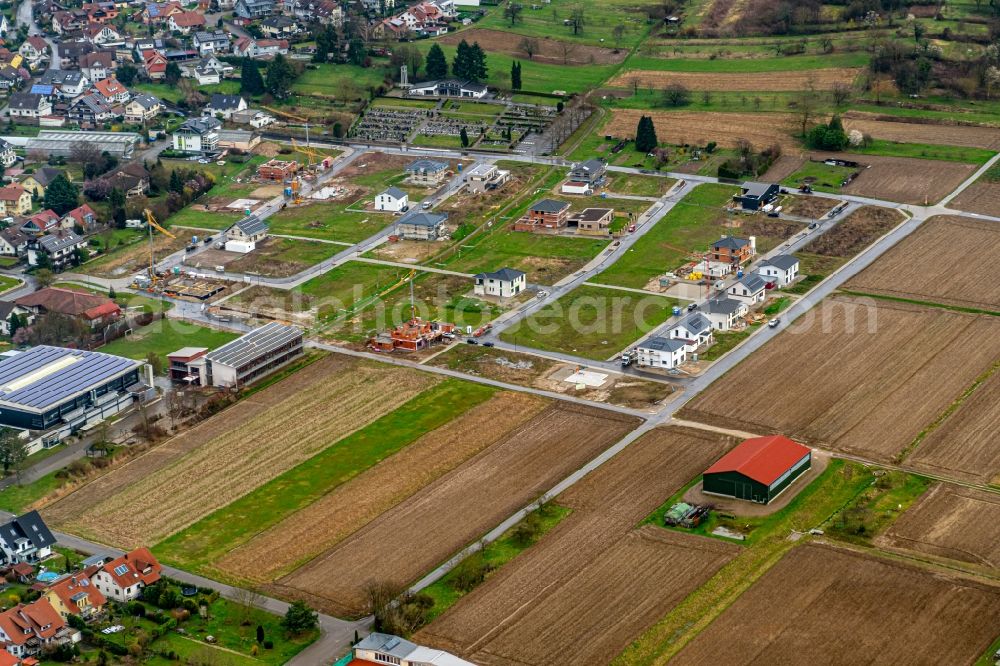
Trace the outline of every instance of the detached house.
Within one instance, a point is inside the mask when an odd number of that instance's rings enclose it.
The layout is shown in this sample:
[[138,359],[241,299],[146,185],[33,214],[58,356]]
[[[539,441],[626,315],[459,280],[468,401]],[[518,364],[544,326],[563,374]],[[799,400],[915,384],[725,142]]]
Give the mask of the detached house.
[[799,265],[799,260],[792,255],[782,254],[764,260],[757,266],[756,272],[769,281],[780,287],[786,286],[792,282],[798,277]]
[[234,47],[234,53],[239,56],[244,57],[257,58],[272,57],[279,54],[283,55],[288,53],[288,40],[241,38],[236,43]]
[[114,55],[111,51],[105,50],[86,54],[80,57],[79,62],[79,66],[81,74],[91,81],[95,81],[107,78],[113,74],[114,68]]
[[235,7],[235,13],[238,17],[249,20],[260,18],[270,15],[276,11],[276,0],[237,0]]
[[409,206],[408,195],[407,193],[393,186],[387,189],[376,196],[374,206],[376,211],[402,212],[407,210]]
[[203,116],[222,116],[225,120],[230,120],[233,114],[237,112],[246,110],[248,107],[247,102],[239,95],[227,95],[219,93],[213,93],[208,103],[204,108],[202,112]]
[[29,240],[29,236],[18,230],[12,227],[0,231],[0,255],[5,256],[18,257],[22,256],[26,253]]
[[148,78],[154,81],[165,79],[165,73],[168,62],[167,58],[161,53],[155,50],[148,50],[143,52],[143,68]]
[[50,49],[47,41],[42,36],[34,35],[27,38],[18,49],[18,53],[30,63],[34,63],[49,57],[50,53]]
[[94,82],[94,88],[108,104],[124,104],[128,102],[131,97],[131,95],[127,88],[114,77]]
[[49,184],[59,175],[64,172],[56,168],[46,166],[38,168],[32,173],[26,176],[20,183],[21,186],[29,190],[35,196],[40,198],[44,196]]
[[20,216],[25,215],[31,211],[32,203],[32,198],[30,192],[18,184],[13,184],[8,186],[0,188],[0,215],[7,216]]
[[6,523],[0,526],[0,564],[10,566],[21,563],[35,563],[48,557],[51,553],[56,540],[37,511],[31,511],[21,516],[13,518]]
[[71,70],[62,70],[50,69],[43,74],[38,83],[44,85],[53,85],[58,91],[60,97],[67,98],[74,98],[83,93],[90,85],[90,80],[79,71]]
[[287,38],[299,33],[299,27],[295,20],[283,15],[277,15],[275,16],[270,16],[263,20],[261,24],[261,30],[266,37],[275,38]]
[[418,159],[405,166],[405,172],[411,184],[430,186],[438,186],[443,182],[447,175],[448,163],[436,160],[426,159]]
[[140,93],[130,100],[125,107],[125,117],[126,122],[140,124],[148,122],[156,118],[161,112],[163,108],[160,100],[152,95],[145,93]]
[[74,630],[69,630],[66,623],[47,599],[41,598],[29,604],[19,604],[8,610],[0,613],[0,642],[5,643],[5,649],[17,658],[24,658],[40,654],[44,648],[73,640],[73,636],[80,635]]
[[606,165],[601,160],[593,159],[574,164],[572,168],[567,182],[562,185],[562,193],[585,194],[600,186],[604,181],[606,172]]
[[257,243],[265,239],[269,231],[269,224],[255,216],[251,215],[238,221],[225,231],[226,243],[225,250],[245,253],[253,251]]
[[736,267],[750,260],[755,255],[755,238],[744,239],[730,236],[722,236],[721,239],[713,243],[711,248],[712,258],[715,261],[730,264],[731,266]]
[[640,343],[636,346],[638,366],[667,369],[675,369],[686,360],[686,351],[687,345],[684,340],[659,337],[652,337]]
[[699,312],[695,312],[688,315],[670,329],[668,338],[682,341],[686,344],[685,352],[692,353],[702,346],[711,343],[713,338],[712,323],[706,316]]
[[741,188],[741,194],[734,196],[744,210],[757,211],[772,203],[778,197],[780,190],[779,186],[773,183],[745,182]]
[[131,162],[104,176],[112,188],[116,188],[124,192],[127,198],[145,195],[150,189],[150,175],[143,165],[136,162]]
[[103,565],[91,578],[98,591],[108,598],[121,602],[133,600],[141,596],[143,588],[160,580],[162,567],[148,548],[138,548]]
[[435,240],[440,237],[444,224],[447,219],[447,214],[418,212],[405,217],[400,220],[397,229],[400,236],[407,240]]
[[727,289],[727,295],[731,298],[742,302],[750,306],[764,301],[766,296],[766,280],[756,273],[750,273]]
[[140,16],[143,23],[148,24],[157,24],[166,22],[172,15],[184,12],[180,3],[171,1],[171,2],[158,3],[154,2],[146,4]]
[[122,37],[113,26],[107,24],[97,23],[89,23],[82,31],[84,38],[94,44],[101,46],[112,44],[120,44],[124,42]]
[[27,256],[29,265],[33,266],[41,264],[41,256],[47,257],[48,263],[51,269],[58,272],[73,264],[76,256],[76,251],[86,247],[86,240],[72,231],[60,229],[56,232],[46,234],[30,243]]
[[14,148],[11,144],[0,138],[0,166],[7,168],[11,166],[16,162],[17,158]]
[[10,117],[36,121],[41,117],[51,115],[52,111],[52,104],[45,96],[35,93],[13,93],[10,97],[8,102]]
[[52,584],[43,592],[43,596],[63,619],[67,619],[71,614],[85,620],[92,619],[101,613],[106,603],[106,599],[91,581],[89,577],[82,573],[76,573],[61,579]]
[[198,30],[203,28],[206,23],[204,15],[198,12],[190,11],[183,11],[185,12],[176,13],[170,16],[167,21],[170,30],[184,34],[188,34],[193,30]]
[[508,298],[513,297],[524,291],[526,284],[526,276],[524,272],[509,268],[504,268],[494,272],[481,273],[474,276],[474,294],[482,296],[491,296],[501,298]]
[[567,226],[569,215],[570,205],[565,202],[549,199],[542,199],[532,204],[524,216],[515,222],[513,226],[513,231],[526,231],[533,232],[542,230],[557,231]]
[[220,121],[213,117],[188,119],[172,134],[173,150],[191,153],[211,153],[218,150]]
[[61,220],[61,226],[65,228],[71,228],[80,227],[85,231],[93,229],[98,224],[98,219],[95,211],[86,203],[68,212]]
[[50,232],[60,229],[60,216],[50,209],[46,209],[27,218],[20,227],[20,231],[33,237],[37,237]]
[[200,56],[229,53],[231,46],[230,38],[228,34],[222,31],[209,32],[203,31],[199,31],[194,35],[193,42],[194,47],[198,50]]
[[741,301],[724,297],[717,297],[707,301],[702,310],[705,315],[712,322],[714,329],[722,331],[729,331],[740,327],[740,323],[748,313],[748,305]]
[[118,114],[113,106],[100,93],[93,93],[80,97],[69,106],[66,115],[67,119],[78,124],[82,127],[89,128],[95,128],[116,118]]

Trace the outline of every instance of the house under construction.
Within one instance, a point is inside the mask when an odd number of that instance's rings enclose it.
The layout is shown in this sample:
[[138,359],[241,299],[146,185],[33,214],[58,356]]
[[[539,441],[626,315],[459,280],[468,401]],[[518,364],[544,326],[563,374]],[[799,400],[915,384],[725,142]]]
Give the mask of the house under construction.
[[455,324],[429,321],[415,317],[386,332],[375,335],[368,342],[368,348],[374,351],[390,352],[395,350],[410,351],[418,351],[426,348],[433,344],[454,338]]

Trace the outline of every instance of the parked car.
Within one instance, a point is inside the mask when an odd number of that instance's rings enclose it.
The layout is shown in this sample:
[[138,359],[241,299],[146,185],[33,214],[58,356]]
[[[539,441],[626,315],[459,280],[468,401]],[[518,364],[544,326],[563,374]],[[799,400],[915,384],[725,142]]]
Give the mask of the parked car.
[[692,303],[687,306],[687,311],[691,312],[698,308],[698,304],[696,303]]
[[479,343],[478,342],[476,339],[471,338],[467,338],[466,341],[469,344],[475,345]]
[[482,343],[482,346],[491,348],[495,346],[495,343],[487,341]]
[[768,323],[769,328],[773,328],[777,327],[780,323],[780,318],[773,318],[775,319],[771,319]]
[[818,224],[815,222],[811,223],[810,223],[808,227],[810,230],[815,229],[818,227]]

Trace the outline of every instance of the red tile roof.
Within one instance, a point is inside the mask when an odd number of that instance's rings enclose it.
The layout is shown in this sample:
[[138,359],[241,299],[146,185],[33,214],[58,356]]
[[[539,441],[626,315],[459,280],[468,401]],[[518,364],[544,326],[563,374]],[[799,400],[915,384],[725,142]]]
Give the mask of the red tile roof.
[[94,83],[94,87],[101,95],[107,99],[111,99],[118,94],[126,93],[127,89],[119,82],[114,78],[107,78]]
[[[148,585],[155,583],[160,579],[161,566],[148,548],[142,547],[132,551],[103,565],[100,569],[107,573],[119,588],[127,588],[138,582]],[[122,566],[126,567],[120,574],[114,571]]]
[[69,612],[78,615],[82,614],[78,602],[80,593],[85,593],[91,607],[100,609],[106,602],[106,597],[93,585],[85,574],[75,574],[59,580],[50,585],[48,589],[55,593]]
[[21,663],[19,658],[16,657],[6,650],[4,649],[0,649],[0,666],[16,666]]
[[765,485],[770,485],[810,452],[810,448],[779,435],[773,435],[748,439],[726,454],[708,469],[705,474],[725,472],[736,472]]
[[82,226],[85,224],[85,216],[92,215],[96,222],[97,217],[95,212],[87,203],[68,212],[65,216],[73,218],[76,222]]
[[44,598],[26,605],[20,604],[0,614],[0,626],[10,639],[11,644],[22,645],[34,636],[46,639],[53,637],[66,624],[49,602]]
[[17,202],[23,193],[27,191],[20,184],[13,184],[8,186],[0,188],[0,200]]
[[63,288],[48,287],[14,300],[17,304],[26,307],[37,307],[49,312],[56,312],[67,315],[94,319],[98,317],[120,312],[119,306],[113,301],[105,297]]
[[206,21],[204,15],[197,12],[190,11],[175,14],[171,17],[174,23],[180,27],[193,27],[205,25]]

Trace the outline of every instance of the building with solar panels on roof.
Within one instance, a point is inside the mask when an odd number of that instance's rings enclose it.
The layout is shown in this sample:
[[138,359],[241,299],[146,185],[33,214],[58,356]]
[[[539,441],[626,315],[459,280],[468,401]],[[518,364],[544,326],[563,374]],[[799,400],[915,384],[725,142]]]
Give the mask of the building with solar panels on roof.
[[0,425],[41,433],[45,444],[57,442],[66,436],[116,414],[132,405],[139,394],[137,388],[148,389],[152,384],[151,368],[143,362],[103,353],[41,345],[20,353],[0,359]]
[[810,469],[812,458],[812,449],[779,435],[747,439],[729,452],[703,473],[703,492],[765,504],[773,500],[790,485],[796,478]]
[[303,331],[298,327],[271,322],[240,337],[187,363],[188,375],[183,380],[195,385],[237,388],[241,388],[303,355]]

